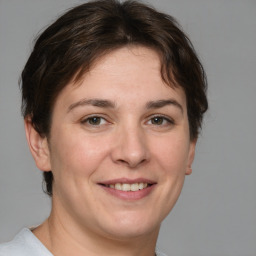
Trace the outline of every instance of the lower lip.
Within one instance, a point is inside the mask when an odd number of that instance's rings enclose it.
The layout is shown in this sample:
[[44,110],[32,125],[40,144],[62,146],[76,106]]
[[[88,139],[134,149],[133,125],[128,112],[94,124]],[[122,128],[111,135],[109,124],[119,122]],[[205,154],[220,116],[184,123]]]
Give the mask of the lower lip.
[[149,195],[155,187],[155,184],[154,184],[150,186],[141,190],[135,191],[127,191],[117,190],[109,187],[103,186],[101,185],[102,188],[107,192],[116,197],[124,200],[133,201],[142,199]]

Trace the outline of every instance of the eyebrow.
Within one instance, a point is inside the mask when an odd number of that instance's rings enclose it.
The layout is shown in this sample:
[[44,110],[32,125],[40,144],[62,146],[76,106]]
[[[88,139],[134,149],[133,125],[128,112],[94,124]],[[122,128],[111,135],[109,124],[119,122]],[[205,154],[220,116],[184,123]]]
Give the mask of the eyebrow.
[[115,106],[115,105],[112,101],[101,99],[83,99],[79,101],[72,104],[68,107],[68,112],[69,112],[75,108],[77,107],[89,105],[104,108],[114,108]]
[[[115,108],[116,106],[117,105],[113,102],[108,100],[102,99],[83,99],[70,105],[67,112],[69,112],[75,108],[78,107],[80,107],[88,105],[104,108]],[[175,100],[173,99],[167,99],[165,100],[150,101],[146,103],[146,108],[149,109],[156,109],[164,107],[170,105],[174,106],[180,109],[183,114],[183,109],[182,105]]]
[[176,107],[180,109],[183,114],[183,110],[184,112],[182,105],[175,100],[173,99],[165,99],[167,100],[163,100],[151,101],[147,102],[146,107],[148,109],[156,109],[164,107],[168,105],[171,105]]

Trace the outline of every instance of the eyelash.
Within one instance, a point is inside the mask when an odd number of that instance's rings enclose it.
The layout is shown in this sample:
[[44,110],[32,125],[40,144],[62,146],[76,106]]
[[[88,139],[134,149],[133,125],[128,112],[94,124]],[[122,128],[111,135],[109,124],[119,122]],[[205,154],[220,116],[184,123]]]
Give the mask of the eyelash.
[[94,115],[96,116],[91,116],[86,118],[86,119],[81,120],[81,124],[86,124],[86,123],[91,126],[99,126],[102,124],[95,123],[97,124],[93,124],[89,122],[92,121],[94,119],[100,119],[101,122],[103,119],[106,124],[107,122],[108,121],[104,118],[100,116]]
[[[146,122],[152,121],[152,120],[157,118],[161,118],[163,122],[167,122],[167,124],[162,124],[162,123],[158,125],[159,124],[155,124],[155,126],[164,126],[169,124],[170,125],[174,125],[175,123],[173,119],[169,118],[165,117],[167,116],[159,115],[154,115],[153,117],[149,117],[151,118]],[[154,125],[153,123],[152,125]]]
[[[99,126],[107,124],[108,122],[104,117],[95,115],[86,118],[82,120],[81,119],[81,124],[86,124],[90,126],[99,127]],[[161,119],[162,122],[159,124],[155,124],[151,123],[150,125],[159,126],[173,125],[175,124],[174,120],[166,117],[167,116],[159,115],[155,115],[151,117],[150,117],[146,123],[151,122],[155,119],[156,122],[156,119]],[[90,123],[91,120],[92,122],[94,118],[95,123]],[[104,121],[104,122],[102,125],[101,122]],[[100,122],[97,122],[98,121]]]

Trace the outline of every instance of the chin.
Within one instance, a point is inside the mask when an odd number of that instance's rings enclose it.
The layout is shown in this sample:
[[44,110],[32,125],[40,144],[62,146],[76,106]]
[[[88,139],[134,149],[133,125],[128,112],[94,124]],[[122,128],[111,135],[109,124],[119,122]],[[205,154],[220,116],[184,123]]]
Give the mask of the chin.
[[151,236],[155,234],[157,235],[159,231],[160,227],[155,227],[139,228],[139,229],[134,226],[128,228],[120,227],[116,229],[109,230],[108,233],[108,237],[114,240],[125,241],[127,241],[127,239],[132,240],[130,239],[135,239],[141,237],[146,237]]
[[[105,227],[109,236],[117,238],[119,240],[125,240],[128,238],[130,239],[145,236],[152,234],[158,234],[160,227],[160,222],[155,219],[148,219],[144,217],[146,216],[132,216],[132,214],[125,214],[127,215],[122,215],[117,218],[113,221],[111,226]],[[109,224],[111,223],[110,221]]]

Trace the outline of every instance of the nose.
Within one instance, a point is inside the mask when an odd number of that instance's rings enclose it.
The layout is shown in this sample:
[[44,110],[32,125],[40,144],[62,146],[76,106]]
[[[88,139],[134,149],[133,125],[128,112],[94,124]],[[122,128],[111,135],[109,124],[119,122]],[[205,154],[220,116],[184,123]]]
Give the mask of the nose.
[[116,163],[125,165],[130,168],[135,168],[148,161],[150,156],[149,151],[147,144],[147,140],[143,130],[138,127],[125,127],[119,131],[115,139],[114,146],[112,153],[112,160]]

